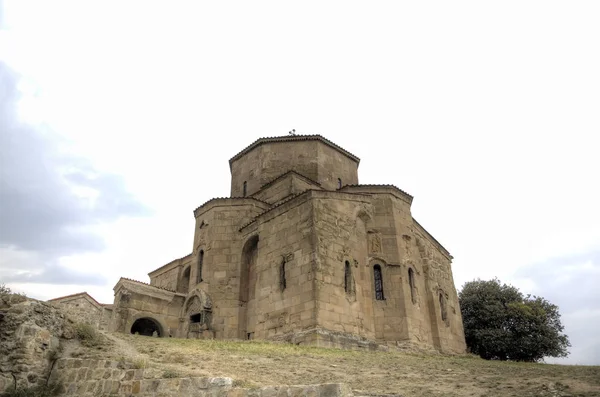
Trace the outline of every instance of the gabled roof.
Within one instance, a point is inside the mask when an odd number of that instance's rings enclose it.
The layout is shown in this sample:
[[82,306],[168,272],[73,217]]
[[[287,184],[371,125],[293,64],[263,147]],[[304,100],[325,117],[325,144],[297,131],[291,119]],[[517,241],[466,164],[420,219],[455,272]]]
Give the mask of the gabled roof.
[[298,172],[293,170],[289,170],[281,174],[270,181],[262,185],[259,190],[251,195],[251,196],[255,195],[260,192],[264,189],[278,181],[292,174],[297,176],[309,183],[314,185],[316,186],[320,186],[322,185],[318,182],[310,178],[305,176]]
[[319,141],[329,146],[350,158],[358,163],[360,162],[360,159],[356,156],[320,135],[294,135],[274,137],[264,137],[260,138],[245,148],[229,160],[230,168],[233,162],[260,145],[267,143],[282,142],[305,141],[309,141],[314,140]]
[[50,302],[54,302],[59,301],[70,300],[75,299],[81,297],[86,297],[90,299],[97,305],[101,307],[105,305],[103,304],[102,304],[97,301],[90,295],[86,292],[79,292],[81,293],[77,293],[60,297],[54,298],[47,301]]
[[117,286],[122,280],[126,281],[131,282],[149,287],[154,288],[158,290],[161,290],[169,292],[176,293],[176,291],[174,290],[163,287],[159,287],[151,284],[136,280],[127,278],[125,277],[121,277],[117,283]]

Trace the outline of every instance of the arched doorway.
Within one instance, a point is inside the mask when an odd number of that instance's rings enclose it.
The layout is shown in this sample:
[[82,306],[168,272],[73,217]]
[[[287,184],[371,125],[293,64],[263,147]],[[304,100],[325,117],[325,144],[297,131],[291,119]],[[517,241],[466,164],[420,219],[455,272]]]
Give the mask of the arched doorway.
[[240,280],[240,284],[239,299],[240,303],[239,326],[239,337],[242,339],[252,339],[256,319],[255,296],[256,274],[256,265],[258,254],[258,236],[252,236],[245,244],[242,251],[242,258]]
[[130,332],[133,334],[137,334],[145,336],[153,336],[156,331],[156,336],[160,337],[163,336],[161,330],[160,324],[156,321],[150,318],[140,318],[135,321],[132,326]]

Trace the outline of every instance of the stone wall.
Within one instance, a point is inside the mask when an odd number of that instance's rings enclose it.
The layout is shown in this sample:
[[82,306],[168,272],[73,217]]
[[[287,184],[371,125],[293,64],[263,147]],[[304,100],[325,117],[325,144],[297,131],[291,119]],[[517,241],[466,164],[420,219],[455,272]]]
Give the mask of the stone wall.
[[115,300],[113,314],[111,321],[110,331],[119,332],[130,333],[135,322],[141,319],[150,319],[156,323],[159,336],[178,336],[179,334],[181,309],[185,299],[185,295],[162,289],[136,281],[121,278],[115,287]]
[[285,385],[256,388],[234,388],[232,379],[223,377],[217,378],[146,378],[145,370],[129,368],[126,363],[104,360],[68,358],[58,360],[49,381],[62,383],[64,390],[63,396],[90,396],[108,395],[113,396],[176,397],[258,397],[291,396],[338,397],[353,396],[351,389],[346,384],[326,384],[289,386]]
[[305,139],[300,137],[296,140],[292,137],[285,140],[266,140],[262,143],[253,147],[242,156],[235,156],[230,163],[232,176],[231,181],[231,197],[243,197],[244,180],[247,184],[247,195],[251,195],[256,192],[264,185],[288,171],[292,170],[320,184],[324,189],[333,190],[338,188],[338,177],[344,184],[358,184],[358,159],[333,147],[322,138]]
[[268,205],[257,200],[249,198],[243,199],[218,199],[206,204],[195,211],[196,221],[196,232],[194,238],[194,250],[192,263],[197,264],[201,252],[203,252],[202,283],[196,283],[197,278],[198,266],[192,266],[190,290],[203,289],[212,300],[212,327],[216,338],[235,338],[242,337],[239,327],[240,307],[240,286],[242,253],[244,241],[239,229],[245,224],[249,222],[257,215],[267,209]]
[[339,188],[339,182],[342,186],[358,184],[358,162],[350,158],[344,154],[330,146],[321,143],[318,146],[318,160],[319,164],[318,171],[318,178],[314,180],[320,183],[323,188],[327,190],[335,190]]
[[243,182],[247,181],[247,195],[251,195],[260,189],[262,185],[266,184],[287,171],[292,170],[318,182],[318,164],[317,153],[319,142],[314,141],[290,142],[280,142],[266,143],[256,147],[240,158],[231,162],[231,197],[243,197]]
[[[333,332],[362,337],[374,341],[372,288],[367,255],[367,231],[365,221],[370,215],[370,197],[352,193],[313,192],[313,203],[315,216],[316,266],[316,279],[317,321],[319,326]],[[320,337],[319,346],[335,346],[338,341],[329,341]]]
[[245,240],[250,242],[253,236],[258,236],[256,258],[249,269],[244,262],[241,270],[253,274],[249,280],[250,296],[245,313],[241,312],[241,322],[246,315],[246,337],[262,339],[291,339],[294,330],[301,330],[315,326],[315,298],[313,284],[314,272],[313,268],[314,262],[312,234],[313,220],[312,206],[306,195],[287,202],[260,216],[256,223],[243,230]]
[[172,397],[179,396],[183,397],[210,396],[227,396],[232,387],[232,380],[228,378],[147,378],[144,369],[133,369],[128,363],[106,360],[67,358],[57,360],[49,381],[61,383],[64,391],[61,395],[70,396],[91,396],[106,395],[117,396]]
[[60,298],[50,301],[50,303],[59,307],[66,313],[76,322],[85,323],[93,326],[99,329],[104,325],[103,319],[105,315],[105,311],[104,307],[95,301],[86,293],[82,293],[71,296]]
[[26,388],[44,384],[49,373],[51,360],[58,350],[61,337],[72,337],[72,329],[69,325],[69,321],[61,310],[48,303],[29,299],[21,302],[15,303],[0,302],[0,393],[6,390],[17,387]]
[[[188,292],[190,281],[190,273],[185,273],[187,268],[191,265],[192,255],[190,254],[175,260],[157,269],[149,274],[150,280],[150,284],[157,287],[179,292],[186,293]],[[184,272],[187,277],[187,282],[183,282]]]
[[321,188],[319,184],[293,171],[290,171],[262,187],[260,191],[257,192],[252,196],[258,199],[269,203],[273,205],[277,205],[294,195],[298,194],[310,189],[315,189],[320,190]]
[[433,344],[441,351],[463,353],[465,349],[464,331],[458,296],[455,287],[451,269],[451,260],[449,256],[429,234],[417,222],[415,225],[416,243],[422,262],[424,279],[426,283],[427,305],[429,310]]

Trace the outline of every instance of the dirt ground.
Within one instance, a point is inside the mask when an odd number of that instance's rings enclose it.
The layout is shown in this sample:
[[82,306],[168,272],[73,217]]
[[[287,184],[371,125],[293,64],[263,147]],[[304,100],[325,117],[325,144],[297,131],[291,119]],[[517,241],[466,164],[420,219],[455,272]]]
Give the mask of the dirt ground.
[[573,366],[486,361],[473,356],[449,356],[395,351],[373,352],[303,347],[289,344],[254,341],[212,341],[158,338],[121,334],[107,334],[113,342],[111,348],[101,352],[104,356],[108,353],[116,359],[133,361],[157,373],[172,377],[187,376],[226,376],[234,379],[234,385],[242,387],[343,382],[351,385],[356,395],[395,394],[405,397],[424,396],[600,396],[600,366]]

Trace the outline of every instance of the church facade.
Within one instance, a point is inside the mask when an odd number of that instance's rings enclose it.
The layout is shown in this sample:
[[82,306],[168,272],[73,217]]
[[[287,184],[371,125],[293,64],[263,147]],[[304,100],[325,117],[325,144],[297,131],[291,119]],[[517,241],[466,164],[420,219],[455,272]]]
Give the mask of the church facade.
[[365,185],[358,182],[359,158],[319,135],[292,135],[257,140],[230,159],[231,197],[211,199],[194,210],[195,232],[190,253],[150,272],[150,283],[121,278],[114,288],[115,299],[109,328],[113,331],[185,338],[252,339],[280,340],[318,346],[374,348],[378,345],[408,342],[446,352],[463,353],[465,349],[462,319],[452,274],[450,253],[411,216],[412,196],[392,185]]

